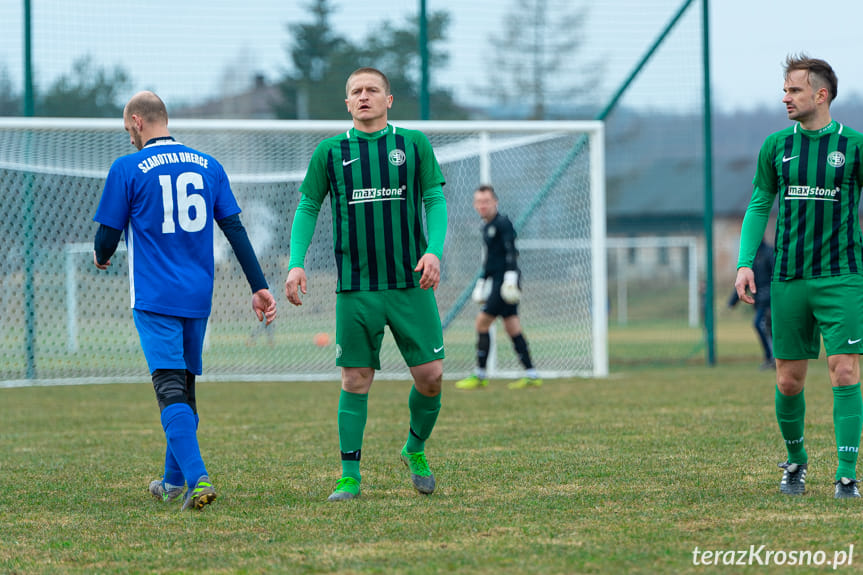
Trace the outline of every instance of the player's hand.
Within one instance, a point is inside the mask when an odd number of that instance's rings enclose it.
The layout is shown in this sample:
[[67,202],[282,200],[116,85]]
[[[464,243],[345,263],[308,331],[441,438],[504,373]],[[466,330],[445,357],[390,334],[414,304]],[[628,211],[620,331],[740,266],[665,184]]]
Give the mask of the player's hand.
[[518,286],[518,271],[506,271],[504,274],[504,278],[500,290],[501,299],[508,304],[514,305],[520,301],[521,292]]
[[754,273],[750,267],[739,267],[734,285],[738,296],[741,301],[750,304],[754,304],[754,297],[750,294],[754,294],[758,291],[755,284]]
[[276,303],[274,298],[268,289],[261,289],[253,294],[252,303],[252,308],[260,322],[266,320],[266,325],[268,325],[276,318]]
[[105,262],[104,264],[100,264],[97,259],[95,250],[94,249],[93,255],[93,259],[95,267],[96,267],[100,270],[106,270],[111,264],[110,259]]
[[479,278],[477,281],[472,293],[471,298],[475,303],[482,304],[486,302],[491,288],[491,279]]
[[440,282],[440,260],[436,255],[429,253],[425,253],[420,259],[414,271],[423,273],[420,279],[420,288],[425,289],[433,288],[433,290],[437,288]]
[[296,306],[303,305],[299,293],[307,294],[307,280],[304,268],[296,267],[290,270],[285,283],[285,293],[289,302]]

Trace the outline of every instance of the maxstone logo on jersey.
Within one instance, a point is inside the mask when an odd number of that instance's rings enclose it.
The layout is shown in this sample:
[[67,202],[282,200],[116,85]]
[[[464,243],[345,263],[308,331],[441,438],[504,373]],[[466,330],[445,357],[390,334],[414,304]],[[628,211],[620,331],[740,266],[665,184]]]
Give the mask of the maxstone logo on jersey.
[[825,188],[814,186],[803,186],[796,185],[787,187],[786,197],[790,197],[793,199],[823,199],[831,201],[836,201],[836,197],[840,191],[840,187],[832,188]]
[[351,195],[351,203],[378,201],[403,200],[406,189],[405,185],[395,188],[368,188],[354,189]]

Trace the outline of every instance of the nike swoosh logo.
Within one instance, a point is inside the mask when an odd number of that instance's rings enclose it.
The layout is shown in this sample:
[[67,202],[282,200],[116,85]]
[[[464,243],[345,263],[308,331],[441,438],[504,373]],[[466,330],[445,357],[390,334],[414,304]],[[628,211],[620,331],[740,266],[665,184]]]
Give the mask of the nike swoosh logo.
[[855,340],[852,340],[849,338],[847,343],[852,345],[857,343],[863,340],[863,338],[859,338]]
[[785,163],[786,163],[800,156],[798,155],[794,155],[796,156],[788,157],[783,156],[782,162]]
[[[434,353],[437,353],[444,349],[444,346],[442,346],[438,348],[434,348]],[[858,341],[860,341],[859,339]]]
[[347,166],[358,160],[359,160],[359,158],[355,158],[347,161],[343,160],[342,163],[343,167]]

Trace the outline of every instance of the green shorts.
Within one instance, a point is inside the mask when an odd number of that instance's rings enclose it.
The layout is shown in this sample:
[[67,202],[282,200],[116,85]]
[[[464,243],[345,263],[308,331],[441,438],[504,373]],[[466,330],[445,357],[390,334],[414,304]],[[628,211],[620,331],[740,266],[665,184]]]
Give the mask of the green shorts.
[[338,293],[336,299],[336,365],[343,367],[369,367],[380,370],[380,352],[385,326],[389,326],[395,341],[407,365],[412,367],[445,357],[441,321],[433,290],[417,288],[412,288],[377,291],[346,291]]
[[823,278],[801,279],[780,282],[774,281],[771,285],[771,307],[774,354],[776,358],[790,360],[815,359],[819,357],[822,336],[827,356],[839,354],[863,354],[863,275],[843,275]]

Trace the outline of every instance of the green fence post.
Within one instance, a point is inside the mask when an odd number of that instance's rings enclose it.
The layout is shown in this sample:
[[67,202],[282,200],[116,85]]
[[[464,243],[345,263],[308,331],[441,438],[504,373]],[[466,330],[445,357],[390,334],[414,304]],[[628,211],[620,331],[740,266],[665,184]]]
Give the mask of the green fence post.
[[[35,336],[35,282],[34,273],[35,261],[33,179],[32,174],[26,173],[24,177],[23,194],[24,247],[23,252],[24,278],[25,346],[26,362],[26,379],[36,379]],[[32,72],[31,28],[31,5],[30,0],[24,0],[24,83],[23,116],[34,117],[35,111]],[[30,134],[28,134],[25,146],[29,155]]]
[[706,254],[705,271],[704,325],[706,340],[707,365],[712,366],[716,365],[715,348],[714,303],[713,220],[712,159],[712,123],[709,50],[709,0],[702,0],[702,27],[703,39],[702,39],[704,95],[703,105],[705,158],[704,162],[704,215],[705,249]]

